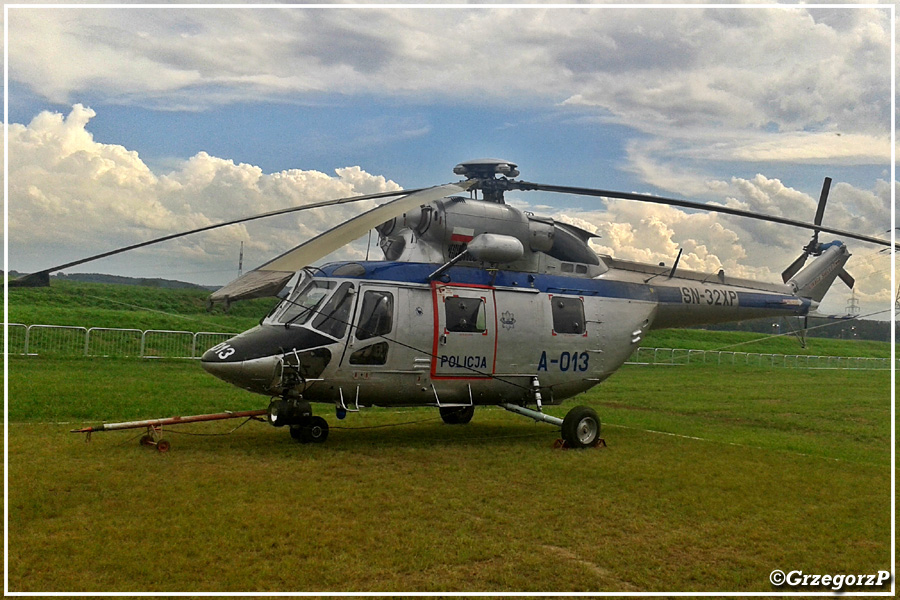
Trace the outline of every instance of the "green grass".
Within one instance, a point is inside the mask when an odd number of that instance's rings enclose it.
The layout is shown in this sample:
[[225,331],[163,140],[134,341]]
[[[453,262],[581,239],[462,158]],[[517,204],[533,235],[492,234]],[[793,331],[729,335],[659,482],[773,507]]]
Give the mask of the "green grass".
[[[332,425],[332,435],[324,445],[297,445],[283,430],[252,422],[229,435],[199,437],[168,432],[173,449],[165,455],[138,446],[134,432],[97,433],[90,444],[67,430],[97,420],[124,420],[264,407],[266,401],[211,378],[191,361],[10,359],[9,551],[10,591],[238,591],[259,592],[318,591],[612,591],[773,591],[767,576],[775,568],[813,573],[871,573],[890,567],[890,381],[888,372],[808,371],[699,367],[627,367],[589,393],[547,411],[561,415],[577,402],[594,406],[605,421],[606,450],[553,451],[554,429],[496,409],[479,409],[470,426],[443,426],[433,409],[371,409],[338,422],[325,406],[314,407]],[[226,434],[237,421],[184,427],[183,432]]]

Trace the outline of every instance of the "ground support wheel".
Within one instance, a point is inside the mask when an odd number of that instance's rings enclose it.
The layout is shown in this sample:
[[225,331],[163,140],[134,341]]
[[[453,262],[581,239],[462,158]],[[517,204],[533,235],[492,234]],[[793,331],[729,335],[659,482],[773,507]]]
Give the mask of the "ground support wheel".
[[159,452],[167,452],[170,448],[170,444],[167,440],[159,439],[163,428],[151,425],[147,427],[147,433],[142,436],[139,440],[139,444],[143,447],[154,447]]
[[584,448],[596,446],[600,443],[601,422],[595,410],[586,406],[577,406],[569,411],[563,420],[561,428],[562,436],[567,448]]
[[452,425],[459,425],[468,424],[471,420],[474,414],[475,408],[473,404],[469,406],[457,407],[439,407],[440,416],[445,424]]

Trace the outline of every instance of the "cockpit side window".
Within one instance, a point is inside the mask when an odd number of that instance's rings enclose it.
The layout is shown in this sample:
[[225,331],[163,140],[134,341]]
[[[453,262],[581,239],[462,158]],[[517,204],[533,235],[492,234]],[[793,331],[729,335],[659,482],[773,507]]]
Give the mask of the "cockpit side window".
[[373,337],[385,335],[391,332],[393,319],[393,294],[385,291],[370,291],[365,292],[358,326],[355,337],[360,340],[368,339]]
[[352,305],[353,291],[353,283],[345,282],[341,284],[314,319],[312,324],[315,329],[339,339],[344,336],[349,319]]

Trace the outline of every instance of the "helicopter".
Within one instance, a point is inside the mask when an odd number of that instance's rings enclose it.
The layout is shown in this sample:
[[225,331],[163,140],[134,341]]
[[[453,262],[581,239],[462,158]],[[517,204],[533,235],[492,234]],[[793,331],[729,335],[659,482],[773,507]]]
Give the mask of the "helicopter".
[[[815,310],[836,278],[852,288],[855,282],[843,267],[851,255],[842,241],[818,242],[822,232],[887,246],[887,241],[821,225],[832,179],[826,177],[813,223],[659,196],[520,181],[517,163],[500,159],[480,159],[459,163],[453,170],[463,180],[433,187],[342,198],[257,215],[158,238],[29,275],[31,283],[44,284],[50,272],[158,242],[240,222],[367,199],[391,199],[291,249],[210,294],[209,306],[282,294],[282,300],[254,327],[208,349],[200,360],[203,369],[226,382],[269,398],[265,420],[302,442],[322,443],[329,437],[328,421],[312,412],[313,403],[332,406],[338,420],[365,407],[435,406],[445,424],[464,425],[472,420],[476,407],[493,406],[560,428],[563,446],[582,449],[600,444],[601,420],[593,407],[575,405],[562,419],[542,411],[603,382],[625,363],[650,329],[683,327],[776,316],[804,316]],[[782,283],[770,283],[679,268],[680,252],[671,267],[627,261],[596,253],[588,243],[596,235],[577,226],[520,210],[504,201],[507,191],[539,191],[657,203],[735,215],[814,230],[812,239],[782,274]],[[382,260],[344,261],[312,266],[328,254],[375,230]]]

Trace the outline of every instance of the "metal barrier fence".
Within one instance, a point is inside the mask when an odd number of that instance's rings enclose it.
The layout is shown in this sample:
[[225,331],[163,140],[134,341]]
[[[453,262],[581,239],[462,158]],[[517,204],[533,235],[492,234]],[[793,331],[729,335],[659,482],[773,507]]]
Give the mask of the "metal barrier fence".
[[199,358],[207,349],[237,334],[220,332],[197,332],[162,330],[149,330],[42,325],[27,325],[13,323],[8,325],[8,354],[25,355],[166,358]]
[[666,348],[648,348],[642,347],[637,349],[630,359],[630,363],[669,365],[705,364],[728,365],[741,365],[763,367],[808,369],[839,369],[884,370],[891,368],[891,358],[805,355],[789,355],[781,354]]
[[[234,333],[125,329],[43,325],[27,325],[13,323],[8,325],[8,354],[28,355],[164,358],[199,358],[208,349],[232,337]],[[890,358],[850,357],[757,353],[668,348],[655,348],[641,347],[629,358],[631,363],[670,365],[706,364],[808,369],[863,369],[868,370],[891,369]]]

